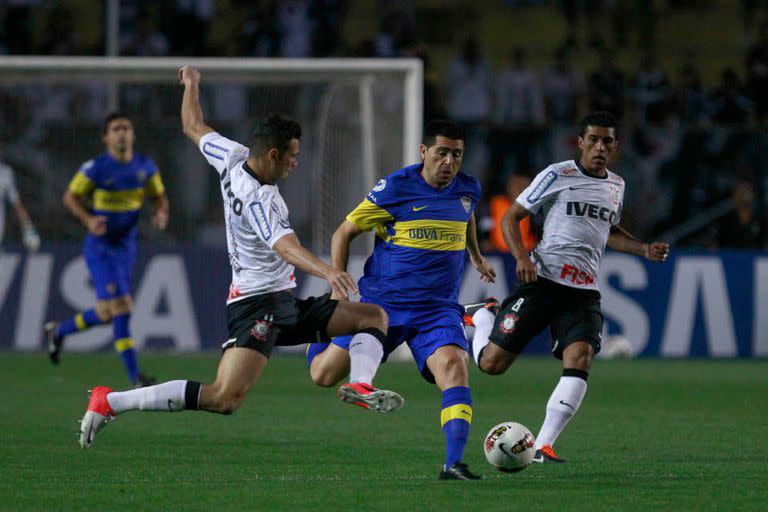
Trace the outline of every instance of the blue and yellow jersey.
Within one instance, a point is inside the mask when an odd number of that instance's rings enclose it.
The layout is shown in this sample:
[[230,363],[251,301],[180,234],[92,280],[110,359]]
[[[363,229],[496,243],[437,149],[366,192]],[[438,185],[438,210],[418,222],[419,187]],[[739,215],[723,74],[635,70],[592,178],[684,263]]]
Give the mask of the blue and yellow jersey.
[[422,163],[401,169],[380,180],[364,200],[346,218],[364,231],[375,230],[376,237],[374,249],[365,266],[364,276],[359,281],[360,294],[368,299],[392,304],[457,303],[459,290],[464,268],[467,233],[467,225],[480,198],[480,185],[477,180],[460,172],[448,187],[441,189],[433,188],[421,177]]
[[107,216],[107,233],[103,238],[111,244],[135,239],[137,224],[145,196],[156,197],[166,193],[156,164],[149,157],[135,153],[131,162],[123,163],[112,158],[107,152],[83,164],[69,184],[69,190],[89,203],[92,214]]

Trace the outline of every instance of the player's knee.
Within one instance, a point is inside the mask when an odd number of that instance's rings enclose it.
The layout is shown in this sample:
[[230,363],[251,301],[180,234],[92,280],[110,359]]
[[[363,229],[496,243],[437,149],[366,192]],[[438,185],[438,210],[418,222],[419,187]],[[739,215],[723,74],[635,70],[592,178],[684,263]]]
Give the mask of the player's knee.
[[366,325],[362,328],[375,328],[381,330],[382,332],[386,332],[389,320],[386,311],[382,308],[377,306],[373,308],[372,307],[370,312],[366,318]]
[[447,378],[456,381],[467,380],[468,377],[467,362],[466,358],[458,354],[452,354],[444,360],[443,367],[443,372]]
[[511,363],[501,358],[487,357],[481,357],[479,367],[482,372],[491,375],[499,375],[505,372]]
[[339,380],[336,375],[332,372],[327,370],[320,369],[318,370],[311,370],[310,373],[311,378],[314,384],[323,387],[333,387]]
[[110,313],[112,317],[124,314],[131,313],[133,308],[133,304],[132,300],[129,296],[125,296],[114,299],[110,301],[109,306]]
[[110,322],[112,320],[112,316],[111,309],[109,304],[100,304],[95,307],[95,311],[97,316],[101,322],[106,323]]

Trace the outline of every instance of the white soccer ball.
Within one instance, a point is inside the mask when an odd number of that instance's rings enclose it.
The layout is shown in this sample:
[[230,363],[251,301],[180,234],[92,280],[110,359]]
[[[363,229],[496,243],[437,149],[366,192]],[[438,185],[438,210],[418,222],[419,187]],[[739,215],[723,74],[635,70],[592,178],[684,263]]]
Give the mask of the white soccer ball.
[[493,427],[486,436],[484,444],[484,451],[487,461],[498,470],[504,472],[517,472],[523,470],[532,462],[535,452],[534,445],[535,439],[529,429],[523,425],[515,422],[504,422]]
[[603,342],[601,350],[599,354],[603,359],[623,359],[632,358],[634,355],[634,348],[630,340],[624,336],[620,335],[615,335],[607,337]]

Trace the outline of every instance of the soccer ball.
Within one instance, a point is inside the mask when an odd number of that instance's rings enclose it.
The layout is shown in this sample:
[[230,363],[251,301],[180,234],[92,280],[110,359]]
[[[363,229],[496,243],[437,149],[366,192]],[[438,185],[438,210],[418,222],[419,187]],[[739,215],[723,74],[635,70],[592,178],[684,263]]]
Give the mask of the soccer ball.
[[535,453],[534,444],[535,440],[528,428],[521,424],[514,422],[504,422],[493,427],[486,436],[484,444],[484,451],[487,461],[498,470],[504,472],[516,472],[521,471],[531,463]]

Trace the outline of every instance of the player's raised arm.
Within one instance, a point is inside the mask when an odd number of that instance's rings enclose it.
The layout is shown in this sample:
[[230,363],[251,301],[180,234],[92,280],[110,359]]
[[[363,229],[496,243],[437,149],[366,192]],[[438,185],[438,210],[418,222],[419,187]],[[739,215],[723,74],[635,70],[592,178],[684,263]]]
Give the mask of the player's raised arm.
[[467,224],[467,249],[471,261],[481,275],[483,281],[491,283],[495,282],[496,273],[493,265],[486,260],[481,254],[477,237],[477,231],[475,213],[473,212]]
[[608,247],[615,250],[643,257],[651,261],[662,262],[666,260],[668,256],[670,247],[669,243],[655,241],[648,243],[644,243],[620,226],[612,226],[607,243]]
[[528,255],[528,251],[525,247],[519,222],[531,213],[518,202],[514,202],[502,218],[501,225],[503,237],[506,243],[516,260],[516,273],[519,280],[523,282],[531,282],[537,280],[537,274],[535,268]]
[[200,72],[195,68],[188,66],[184,66],[178,70],[178,77],[180,82],[185,88],[182,101],[181,112],[182,127],[185,134],[198,146],[201,137],[206,134],[214,131],[211,127],[207,126],[204,122],[199,99],[199,94]]
[[[350,243],[353,239],[363,232],[358,226],[349,220],[345,220],[337,229],[332,236],[331,247],[331,261],[333,268],[346,272],[348,264]],[[335,289],[332,298],[345,300],[348,299],[348,295],[340,295]]]
[[325,279],[331,286],[335,294],[346,297],[357,292],[357,287],[353,278],[346,272],[326,264],[305,248],[301,244],[296,234],[291,233],[283,236],[272,246],[286,262],[308,273]]

